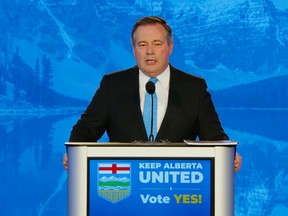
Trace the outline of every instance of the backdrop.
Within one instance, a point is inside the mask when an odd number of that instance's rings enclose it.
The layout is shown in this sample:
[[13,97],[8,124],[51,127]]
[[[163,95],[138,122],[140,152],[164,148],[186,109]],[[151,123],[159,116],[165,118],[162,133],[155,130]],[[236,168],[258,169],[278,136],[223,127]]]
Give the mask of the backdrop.
[[[130,31],[135,21],[145,15],[159,15],[166,19],[174,31],[175,44],[171,62],[176,67],[206,79],[224,128],[231,139],[239,141],[238,151],[243,155],[243,167],[240,173],[236,174],[235,185],[235,216],[272,216],[288,214],[288,132],[288,0],[127,0],[0,0],[0,138],[0,209],[1,215],[18,216],[59,216],[66,215],[67,193],[67,175],[62,166],[62,156],[65,151],[64,142],[68,140],[71,128],[85,108],[98,86],[101,78],[104,74],[136,65],[135,64],[130,43]],[[105,135],[101,141],[107,141]]]

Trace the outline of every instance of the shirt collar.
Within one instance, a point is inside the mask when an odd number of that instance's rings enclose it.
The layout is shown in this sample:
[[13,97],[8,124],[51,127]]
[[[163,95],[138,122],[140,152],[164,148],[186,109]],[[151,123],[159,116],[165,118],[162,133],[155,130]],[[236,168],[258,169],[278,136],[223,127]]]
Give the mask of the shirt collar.
[[[170,73],[170,65],[168,65],[166,69],[159,75],[157,76],[158,80],[159,81],[155,84],[161,85],[163,88],[168,89],[169,89]],[[145,86],[148,81],[149,81],[150,77],[145,74],[139,68],[139,83],[140,87],[143,86]]]

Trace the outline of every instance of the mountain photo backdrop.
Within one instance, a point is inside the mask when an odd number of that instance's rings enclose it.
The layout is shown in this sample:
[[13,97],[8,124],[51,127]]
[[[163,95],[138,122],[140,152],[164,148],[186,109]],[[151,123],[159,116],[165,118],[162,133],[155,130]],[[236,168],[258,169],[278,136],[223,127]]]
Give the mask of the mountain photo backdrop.
[[[235,216],[278,216],[288,215],[288,119],[288,0],[136,0],[0,0],[0,135],[1,139],[0,152],[1,175],[0,180],[0,214],[4,216],[62,216],[67,214],[67,175],[62,166],[62,155],[66,151],[64,142],[68,140],[71,128],[84,110],[95,92],[103,75],[112,72],[124,69],[135,65],[130,42],[131,27],[142,16],[155,15],[165,18],[174,30],[174,49],[171,59],[171,64],[187,72],[205,78],[223,126],[231,139],[240,142],[237,149],[243,158],[243,166],[240,172],[235,175]],[[100,141],[108,142],[105,135]]]

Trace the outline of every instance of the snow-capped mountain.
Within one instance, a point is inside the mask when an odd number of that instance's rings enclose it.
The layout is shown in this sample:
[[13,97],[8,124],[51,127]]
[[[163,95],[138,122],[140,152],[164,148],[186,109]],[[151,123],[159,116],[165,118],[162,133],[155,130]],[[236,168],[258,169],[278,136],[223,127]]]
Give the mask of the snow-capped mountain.
[[172,64],[186,71],[204,77],[207,81],[211,90],[218,90],[252,82],[259,82],[265,79],[288,74],[288,38],[287,34],[288,26],[287,10],[282,9],[286,7],[270,0],[237,0],[233,1],[209,0],[186,0],[174,1],[170,0],[154,1],[136,1],[128,0],[124,1],[84,0],[80,2],[76,0],[54,0],[28,1],[2,0],[0,4],[1,24],[0,33],[1,37],[0,60],[5,61],[18,46],[19,52],[24,61],[33,68],[35,64],[35,59],[44,53],[51,58],[54,74],[54,89],[58,92],[75,97],[83,98],[83,91],[86,99],[91,98],[103,74],[129,67],[135,64],[131,50],[130,39],[131,28],[137,19],[146,15],[159,15],[165,18],[173,28],[175,41],[174,52],[170,59]]
[[99,181],[104,182],[116,181],[121,182],[129,182],[130,180],[128,178],[124,177],[116,178],[118,177],[112,176],[108,177],[104,176],[100,178]]

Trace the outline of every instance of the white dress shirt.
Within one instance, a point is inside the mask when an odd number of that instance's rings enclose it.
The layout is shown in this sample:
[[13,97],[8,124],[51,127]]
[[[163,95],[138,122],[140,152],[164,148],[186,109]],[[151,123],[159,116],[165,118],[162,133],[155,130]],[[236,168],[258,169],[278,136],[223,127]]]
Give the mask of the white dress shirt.
[[[160,127],[167,109],[168,101],[169,90],[170,74],[170,67],[168,64],[168,67],[164,70],[165,71],[158,76],[157,75],[158,80],[155,85],[155,91],[157,95],[158,102],[157,117],[157,134],[158,132]],[[146,75],[139,69],[139,87],[140,101],[140,105],[142,113],[143,114],[144,107],[144,103],[146,91],[146,84],[149,80],[151,78]]]

